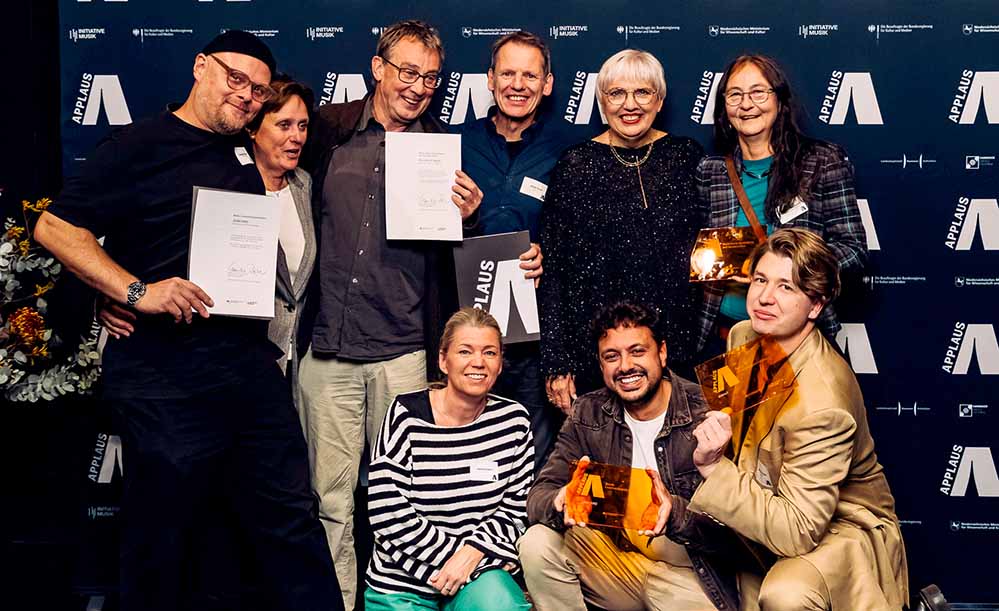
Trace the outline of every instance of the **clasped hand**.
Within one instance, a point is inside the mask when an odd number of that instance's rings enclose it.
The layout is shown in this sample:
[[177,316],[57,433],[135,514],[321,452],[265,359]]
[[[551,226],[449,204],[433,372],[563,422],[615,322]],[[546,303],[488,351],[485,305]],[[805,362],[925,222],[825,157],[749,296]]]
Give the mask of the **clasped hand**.
[[693,456],[694,463],[703,478],[707,479],[720,461],[732,439],[732,430],[731,419],[727,409],[720,411],[709,411],[705,418],[695,429],[693,433],[697,443]]
[[481,551],[467,544],[463,544],[445,563],[440,569],[433,574],[429,580],[429,584],[445,596],[453,596],[466,584],[470,582],[470,576],[485,555]]

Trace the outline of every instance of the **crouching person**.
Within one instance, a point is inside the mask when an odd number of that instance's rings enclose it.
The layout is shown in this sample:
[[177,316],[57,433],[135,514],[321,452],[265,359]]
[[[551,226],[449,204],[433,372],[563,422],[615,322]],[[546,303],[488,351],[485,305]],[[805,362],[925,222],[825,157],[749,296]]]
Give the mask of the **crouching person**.
[[[688,501],[702,480],[692,459],[695,446],[693,430],[705,417],[707,408],[698,386],[666,369],[667,351],[656,313],[642,306],[620,302],[601,311],[593,322],[593,332],[605,388],[580,397],[560,432],[554,450],[528,496],[528,515],[532,525],[517,544],[530,594],[537,610],[585,611],[587,602],[609,610],[668,609],[672,611],[733,610],[738,608],[735,563],[746,548],[730,530],[703,516],[687,510]],[[642,469],[650,479],[658,509],[639,529],[599,529],[580,520],[578,482],[589,461]],[[632,481],[643,474],[633,471]]]
[[366,578],[365,607],[367,611],[513,611],[529,608],[522,591],[509,573],[519,571],[515,542],[526,527],[526,497],[532,481],[534,450],[528,411],[516,402],[489,394],[502,369],[501,331],[495,319],[482,309],[462,308],[447,321],[440,344],[439,365],[447,383],[397,397],[389,409],[372,455],[368,500],[375,545]]
[[[816,322],[824,307],[839,293],[837,258],[819,236],[802,229],[785,229],[774,232],[752,257],[747,307],[750,320],[734,325],[728,338],[729,350],[748,343],[760,336],[769,336],[782,347],[796,382],[777,389],[777,398],[752,413],[712,413],[693,431],[698,443],[693,459],[704,480],[687,508],[708,514],[747,538],[768,548],[779,558],[757,583],[758,593],[743,579],[743,608],[769,611],[851,609],[870,611],[898,610],[907,603],[907,564],[892,494],[875,452],[860,388],[849,365],[817,329]],[[735,460],[724,457],[734,430],[738,431]]]

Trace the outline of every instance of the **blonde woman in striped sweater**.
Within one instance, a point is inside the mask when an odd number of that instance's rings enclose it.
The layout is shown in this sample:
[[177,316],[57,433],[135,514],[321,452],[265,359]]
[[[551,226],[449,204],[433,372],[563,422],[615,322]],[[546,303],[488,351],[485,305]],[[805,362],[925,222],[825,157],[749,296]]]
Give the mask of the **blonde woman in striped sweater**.
[[370,475],[369,512],[376,545],[366,576],[365,608],[369,611],[391,611],[399,609],[482,611],[528,609],[529,605],[510,573],[520,570],[515,543],[526,527],[526,496],[532,482],[533,446],[528,411],[516,402],[489,394],[502,368],[501,330],[493,317],[481,310],[464,307],[449,319],[442,338],[439,365],[447,380],[445,384],[398,396],[390,408],[373,452]]

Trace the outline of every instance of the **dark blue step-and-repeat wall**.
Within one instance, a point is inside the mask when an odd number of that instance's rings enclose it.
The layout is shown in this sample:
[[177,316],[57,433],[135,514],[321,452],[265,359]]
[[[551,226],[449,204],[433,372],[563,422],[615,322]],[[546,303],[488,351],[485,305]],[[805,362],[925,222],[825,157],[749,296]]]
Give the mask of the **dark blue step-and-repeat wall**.
[[[850,288],[843,305],[844,330],[839,338],[863,386],[880,456],[892,484],[909,553],[913,586],[937,582],[951,600],[975,603],[999,602],[999,582],[992,559],[999,540],[999,479],[995,463],[999,425],[999,204],[999,4],[993,2],[880,1],[801,2],[789,0],[671,2],[452,2],[282,0],[60,0],[64,170],[71,175],[109,129],[150,114],[188,95],[193,57],[205,42],[224,29],[249,29],[264,38],[276,54],[281,69],[310,84],[323,104],[358,98],[370,88],[367,70],[381,28],[402,18],[423,18],[438,27],[446,45],[445,80],[430,111],[452,126],[484,116],[492,100],[485,83],[490,44],[501,34],[521,28],[541,34],[551,43],[556,84],[549,110],[571,138],[584,139],[600,131],[602,122],[595,100],[595,74],[606,57],[627,46],[652,51],[665,66],[668,88],[661,127],[710,145],[714,89],[726,61],[745,51],[767,52],[787,67],[810,134],[844,145],[856,167],[857,189],[873,261],[862,282]],[[79,476],[94,486],[113,485],[120,472],[116,443],[94,431],[93,464]],[[96,503],[81,510],[89,521],[112,520],[117,508],[97,490]]]

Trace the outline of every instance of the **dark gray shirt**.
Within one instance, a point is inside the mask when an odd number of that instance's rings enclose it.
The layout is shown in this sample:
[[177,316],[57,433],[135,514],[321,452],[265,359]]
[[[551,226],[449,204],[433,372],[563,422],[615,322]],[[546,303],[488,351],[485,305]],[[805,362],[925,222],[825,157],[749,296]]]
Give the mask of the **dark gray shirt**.
[[[353,137],[333,151],[324,185],[320,225],[321,237],[319,310],[312,336],[312,351],[317,354],[359,361],[378,361],[397,357],[424,348],[423,307],[427,243],[387,240],[385,226],[385,130],[374,118],[369,98]],[[406,131],[421,132],[423,128],[417,120]]]

